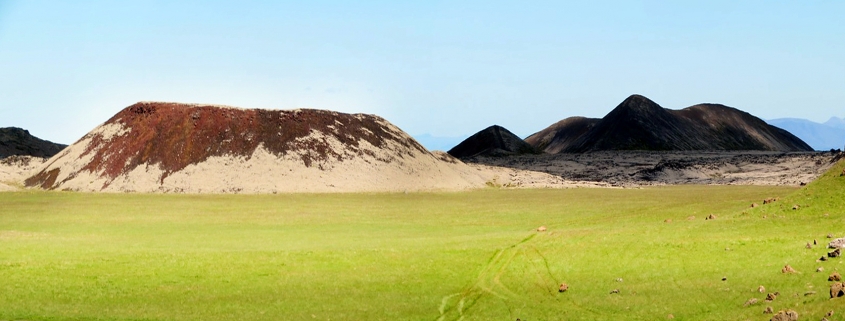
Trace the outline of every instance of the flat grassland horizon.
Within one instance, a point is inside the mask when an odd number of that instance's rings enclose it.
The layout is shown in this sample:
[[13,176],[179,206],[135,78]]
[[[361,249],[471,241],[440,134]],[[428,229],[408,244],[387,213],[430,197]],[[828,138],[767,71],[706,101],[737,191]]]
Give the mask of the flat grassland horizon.
[[[802,190],[790,187],[752,186],[686,186],[633,189],[548,189],[520,190],[490,189],[456,193],[248,195],[174,195],[49,192],[0,193],[0,320],[517,320],[651,320],[668,318],[703,320],[768,320],[764,308],[797,310],[803,319],[819,319],[829,310],[836,310],[835,320],[845,315],[845,301],[829,300],[827,274],[843,266],[839,258],[815,262],[825,251],[826,235],[845,233],[844,213],[805,203],[801,210],[790,210]],[[751,209],[750,204],[778,196],[781,201]],[[769,292],[781,293],[774,302],[762,301]],[[799,273],[780,273],[787,263]],[[560,283],[569,284],[569,291],[558,293]],[[816,238],[819,244],[812,249],[804,248]],[[761,303],[744,306],[753,297]],[[756,291],[763,284],[766,294]]]

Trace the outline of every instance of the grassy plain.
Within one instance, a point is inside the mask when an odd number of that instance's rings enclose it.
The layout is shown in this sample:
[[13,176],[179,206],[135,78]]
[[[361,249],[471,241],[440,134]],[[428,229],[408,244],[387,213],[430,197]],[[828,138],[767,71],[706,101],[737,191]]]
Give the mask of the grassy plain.
[[[845,267],[839,258],[819,263],[828,232],[843,236],[845,217],[841,202],[829,208],[811,199],[827,192],[797,192],[794,187],[676,186],[639,189],[505,190],[492,189],[463,193],[301,195],[154,195],[47,192],[0,193],[0,320],[461,320],[660,320],[672,314],[676,320],[769,320],[763,308],[794,309],[806,320],[820,319],[829,309],[838,311],[831,320],[845,320],[845,299],[828,300],[827,273]],[[768,197],[785,197],[782,201],[750,210],[748,205]],[[756,292],[759,285],[781,294],[773,303],[764,302],[765,293]],[[781,274],[784,264],[791,264],[799,274]],[[803,209],[791,211],[792,200],[805,202]],[[564,294],[557,291],[561,281],[571,286]],[[810,250],[804,246],[815,238],[821,244]],[[758,298],[760,304],[743,307],[749,298]],[[547,232],[534,231],[540,225],[549,227]],[[716,220],[703,220],[709,213],[717,216]]]

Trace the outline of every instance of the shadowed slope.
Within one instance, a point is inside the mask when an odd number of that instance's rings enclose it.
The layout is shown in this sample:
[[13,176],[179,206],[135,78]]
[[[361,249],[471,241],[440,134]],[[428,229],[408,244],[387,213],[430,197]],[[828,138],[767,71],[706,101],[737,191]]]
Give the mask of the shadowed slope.
[[14,127],[8,127],[6,128],[0,128],[0,158],[4,158],[10,156],[23,156],[50,157],[58,153],[67,146],[40,139],[30,134],[28,130]]
[[514,134],[501,126],[494,125],[476,133],[448,151],[449,154],[458,158],[463,158],[482,155],[491,156],[495,156],[519,154],[535,153],[535,149],[530,145]]
[[558,153],[565,149],[595,126],[601,120],[596,118],[574,117],[569,117],[554,124],[526,138],[525,141],[537,149],[549,153]]

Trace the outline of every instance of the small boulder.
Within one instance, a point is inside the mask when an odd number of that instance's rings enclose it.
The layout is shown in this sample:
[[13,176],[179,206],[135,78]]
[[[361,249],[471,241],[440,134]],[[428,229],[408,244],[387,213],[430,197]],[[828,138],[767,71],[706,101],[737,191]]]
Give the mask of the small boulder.
[[833,258],[841,256],[841,249],[838,249],[837,247],[837,249],[833,251],[828,253],[827,256],[831,258]]
[[818,267],[816,270],[816,272],[820,272],[824,271],[824,268],[822,267]]
[[763,204],[768,204],[773,203],[778,200],[775,198],[768,198],[763,200]]
[[752,203],[751,206],[751,208],[755,208],[759,206],[757,203]]
[[536,231],[541,232],[545,232],[547,229],[547,227],[545,226],[541,226],[537,228]]
[[705,219],[706,220],[712,220],[718,218],[713,214],[708,215]]
[[809,291],[807,292],[806,293],[805,291],[804,296],[808,296],[815,295],[816,293],[816,291]]
[[620,292],[620,290],[618,289],[612,289],[614,290],[610,291],[610,294],[619,294]]
[[569,286],[565,283],[561,283],[561,284],[559,288],[559,292],[561,293],[566,292],[569,288]]
[[807,243],[805,247],[808,249],[812,249],[812,245],[809,243]]
[[828,233],[827,238],[834,238],[834,235],[833,234],[829,234]]
[[755,298],[750,298],[752,299],[747,300],[744,304],[745,307],[757,304],[758,302],[759,301]]
[[797,271],[791,267],[791,266],[787,264],[782,269],[782,273],[797,273]]
[[799,205],[793,205],[792,210],[797,210],[801,207]]
[[827,257],[825,256],[821,256],[823,257],[819,257],[821,258],[816,261],[826,261],[827,259]]
[[672,223],[672,219],[667,219],[663,221],[665,222],[663,223]]
[[765,291],[765,287],[762,285],[760,285],[757,290],[760,293],[764,293]]
[[840,282],[835,282],[837,283],[833,283],[830,287],[830,296],[831,298],[835,298],[843,296],[845,296],[845,286]]
[[845,238],[837,238],[829,243],[828,246],[829,248],[834,249],[838,249],[845,248]]
[[776,292],[774,293],[768,293],[765,300],[770,302],[775,300],[779,294],[780,293]]
[[773,314],[774,312],[773,313],[773,308],[769,306],[767,306],[765,310],[764,309],[763,314]]
[[725,281],[727,280],[727,277],[724,277],[720,280]]
[[834,272],[829,276],[828,281],[838,281],[836,282],[842,281],[842,277],[841,276],[838,272]]
[[834,315],[834,311],[832,310],[831,310],[826,313],[826,317],[832,317]]
[[780,311],[771,318],[771,321],[797,321],[798,319],[798,313],[793,310],[790,310],[786,311]]

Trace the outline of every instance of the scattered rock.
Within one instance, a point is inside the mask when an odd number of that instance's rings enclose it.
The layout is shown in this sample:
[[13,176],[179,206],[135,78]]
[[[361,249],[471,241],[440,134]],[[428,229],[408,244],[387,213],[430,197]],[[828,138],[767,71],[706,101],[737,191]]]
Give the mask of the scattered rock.
[[830,297],[833,298],[844,296],[845,296],[845,288],[841,282],[835,282],[837,283],[833,283],[830,287]]
[[827,257],[825,256],[821,256],[823,257],[819,257],[821,258],[816,261],[826,261],[827,259]]
[[763,204],[768,204],[776,202],[776,201],[780,199],[776,198],[768,198],[763,201]]
[[837,248],[837,249],[833,251],[828,253],[827,256],[833,258],[841,256],[841,250]]
[[619,294],[620,292],[620,290],[618,289],[612,289],[614,290],[610,291],[610,294]]
[[727,280],[727,277],[724,277],[720,280],[725,281]]
[[759,206],[757,203],[752,203],[751,206],[751,208],[755,208]]
[[713,214],[708,215],[705,219],[706,220],[712,220],[718,218]]
[[797,273],[797,271],[791,267],[791,266],[787,264],[782,269],[782,273]]
[[807,243],[805,247],[808,249],[812,249],[812,245],[809,243]]
[[799,205],[793,205],[792,210],[797,210],[801,207]]
[[775,300],[779,294],[779,292],[775,292],[773,293],[768,293],[765,300],[770,302]]
[[765,314],[773,314],[774,312],[773,313],[773,308],[769,306],[767,306],[765,310],[762,312]]
[[543,232],[547,230],[547,227],[545,226],[541,226],[536,229],[539,232]]
[[760,285],[757,290],[760,293],[764,293],[765,291],[765,287],[762,285]]
[[[830,248],[834,249],[838,249],[845,248],[845,238],[837,238],[829,243],[828,246]],[[832,234],[831,237],[832,239]]]
[[842,277],[841,276],[838,272],[834,272],[829,276],[828,281],[842,281]]
[[798,313],[793,310],[790,310],[786,311],[780,311],[771,318],[771,321],[797,321],[798,319]]
[[824,271],[824,268],[822,267],[818,267],[816,270],[816,272],[820,272]]
[[559,292],[561,293],[566,292],[569,288],[569,286],[565,283],[561,283],[561,284],[559,288]]
[[744,304],[745,307],[757,304],[758,302],[759,301],[755,298],[750,298],[752,299],[747,300]]
[[834,311],[832,310],[831,310],[826,313],[826,317],[832,317],[834,315]]

